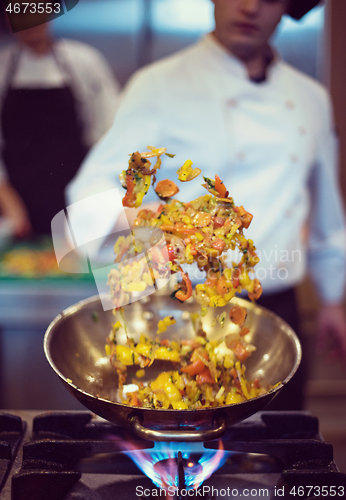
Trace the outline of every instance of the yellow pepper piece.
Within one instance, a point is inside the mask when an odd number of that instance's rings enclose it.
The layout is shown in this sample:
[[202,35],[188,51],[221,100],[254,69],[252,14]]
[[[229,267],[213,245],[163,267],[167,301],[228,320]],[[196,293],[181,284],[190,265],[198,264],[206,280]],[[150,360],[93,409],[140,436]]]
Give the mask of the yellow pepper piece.
[[133,365],[134,363],[134,352],[130,347],[121,345],[117,345],[116,348],[116,355],[118,360],[122,363],[127,366]]
[[179,351],[180,347],[178,343],[176,341],[172,341],[171,343],[171,347],[175,350]]
[[253,387],[252,387],[250,391],[250,394],[251,398],[254,398],[258,396],[259,389],[257,389]]
[[120,236],[117,240],[114,246],[114,253],[117,254],[119,253],[121,247],[124,243],[125,242],[125,238],[124,236]]
[[183,390],[185,386],[185,383],[182,377],[179,373],[178,371],[174,371],[173,374],[173,381],[176,386],[179,390]]
[[135,347],[135,351],[139,354],[143,356],[148,357],[150,356],[150,352],[152,348],[153,347],[149,344],[144,343],[140,343]]
[[222,307],[226,305],[226,302],[223,297],[218,295],[215,295],[211,297],[209,305],[212,307],[216,308],[217,307]]
[[136,373],[136,377],[139,378],[143,378],[145,374],[145,370],[143,369],[139,369],[141,370],[137,370]]
[[225,400],[226,405],[232,404],[236,404],[242,402],[243,400],[241,395],[237,393],[229,392],[226,397],[226,402]]
[[181,401],[182,397],[180,392],[178,388],[171,382],[170,381],[166,383],[164,389],[166,393],[170,400],[171,401]]
[[173,361],[174,362],[179,362],[180,360],[180,356],[178,351],[171,349],[173,350],[168,350],[168,348],[164,347],[160,347],[156,350],[155,355],[156,359]]
[[255,256],[251,256],[249,259],[250,264],[254,267],[260,260],[258,256],[257,255]]
[[164,389],[165,385],[171,380],[172,373],[170,372],[162,372],[150,385],[152,390],[155,390]]
[[209,296],[209,297],[213,297],[215,294],[215,287],[213,288],[211,288],[204,284],[197,284],[195,288],[197,293],[203,293]]
[[153,281],[151,276],[150,273],[146,273],[145,271],[142,276],[142,280],[149,286],[153,286]]
[[233,273],[232,269],[226,268],[228,269],[225,269],[223,273],[227,280],[228,281],[232,280],[232,277]]
[[178,179],[183,182],[187,180],[192,170],[192,166],[193,162],[190,160],[186,160],[183,165],[183,166],[179,168],[177,172],[178,175]]
[[179,168],[177,172],[178,176],[178,179],[183,182],[191,180],[198,176],[201,172],[202,171],[198,168],[192,169],[193,162],[190,160],[188,160],[184,162],[183,166]]
[[110,346],[107,344],[105,346],[105,351],[107,356],[110,356],[111,352]]
[[142,203],[144,195],[147,194],[148,190],[150,186],[151,180],[151,176],[149,175],[145,175],[143,178],[143,182],[144,184],[140,191],[136,196],[135,208],[138,208]]
[[187,262],[188,264],[192,264],[194,260],[194,256],[191,254],[191,250],[192,246],[193,245],[189,244],[186,247],[186,256]]
[[228,302],[234,297],[236,293],[236,289],[233,289],[231,290],[223,296],[224,300],[227,302]]
[[142,292],[146,290],[147,286],[148,286],[146,282],[142,281],[138,282],[140,283],[133,283],[126,285],[126,291],[129,292]]
[[171,226],[172,224],[172,222],[167,216],[162,214],[160,218],[160,219],[163,223]]
[[167,327],[172,325],[176,323],[176,321],[173,316],[166,316],[166,317],[159,321],[158,323],[158,327],[157,334],[159,334],[167,330]]
[[[168,409],[170,405],[170,401],[167,395],[162,393],[161,393],[154,396],[154,400],[155,408],[157,408]],[[160,401],[160,405],[159,403]]]
[[188,215],[184,215],[182,218],[182,222],[184,222],[186,224],[191,224],[191,220],[189,216]]
[[203,241],[204,239],[204,237],[201,233],[197,232],[195,234],[196,238],[200,241]]
[[179,170],[185,171],[190,169],[192,167],[193,163],[191,160],[186,160],[183,165]]
[[227,370],[228,369],[233,367],[234,363],[230,355],[226,355],[224,361],[224,366]]
[[165,325],[168,326],[170,326],[176,323],[176,321],[173,316],[166,316],[163,320]]
[[246,383],[243,377],[240,361],[237,361],[235,365],[240,383],[242,391],[244,395],[247,399],[250,399],[250,395],[247,388]]
[[244,288],[250,285],[251,284],[251,280],[246,270],[244,270],[240,275],[239,279],[240,283],[243,287]]
[[157,334],[159,334],[165,331],[166,331],[167,328],[166,325],[165,325],[163,320],[159,320],[158,325]]
[[180,410],[188,409],[188,406],[186,402],[182,401],[172,401],[172,403],[173,409]]

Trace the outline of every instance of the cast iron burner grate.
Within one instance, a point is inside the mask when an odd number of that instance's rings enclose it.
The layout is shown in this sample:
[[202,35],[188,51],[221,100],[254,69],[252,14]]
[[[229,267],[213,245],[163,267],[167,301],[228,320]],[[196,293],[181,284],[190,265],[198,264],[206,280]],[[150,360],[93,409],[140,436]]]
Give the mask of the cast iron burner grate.
[[7,414],[0,414],[0,492],[5,483],[16,455],[19,445],[22,440],[26,428],[19,417]]
[[[11,500],[60,500],[73,498],[87,500],[75,488],[83,474],[104,475],[115,475],[127,477],[136,476],[138,481],[147,486],[152,484],[150,480],[140,473],[136,465],[123,452],[117,439],[131,442],[138,449],[149,449],[153,447],[153,443],[140,438],[130,430],[98,419],[93,419],[90,412],[58,412],[35,416],[33,423],[33,429],[30,441],[24,443],[21,467],[12,477]],[[299,498],[308,498],[308,493],[319,491],[309,489],[310,486],[327,487],[325,498],[341,498],[340,494],[334,495],[334,491],[346,491],[346,475],[339,472],[333,460],[332,446],[322,441],[319,435],[318,419],[305,413],[295,412],[261,412],[253,417],[229,428],[222,439],[224,449],[234,452],[231,466],[226,462],[206,483],[221,484],[223,478],[227,473],[231,483],[237,472],[255,474],[258,466],[251,467],[252,456],[266,457],[264,471],[270,461],[268,476],[272,473],[275,482],[272,486],[272,491],[280,489],[285,494],[277,498],[295,498],[289,493],[293,487],[300,488]],[[12,433],[22,436],[22,425],[20,420],[10,420],[16,430],[3,430],[0,426],[0,439],[7,433],[10,437],[9,445],[12,450],[3,460],[13,460],[13,453],[18,444],[14,444]],[[180,453],[177,459],[180,492],[185,483],[184,462]],[[136,498],[135,494],[127,496],[120,491],[120,485],[108,498],[114,498],[121,494],[122,498]],[[220,443],[216,440],[204,443],[204,447],[210,449],[218,449]],[[211,500],[213,495],[208,493],[203,500]],[[89,498],[102,498],[99,496],[93,496]],[[238,470],[233,470],[236,463]]]

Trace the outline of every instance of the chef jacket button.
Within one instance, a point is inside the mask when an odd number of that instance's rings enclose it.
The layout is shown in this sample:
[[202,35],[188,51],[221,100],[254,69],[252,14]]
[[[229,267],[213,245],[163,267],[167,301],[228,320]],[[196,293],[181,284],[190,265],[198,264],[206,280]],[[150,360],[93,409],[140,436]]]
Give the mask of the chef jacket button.
[[287,100],[285,104],[287,108],[292,110],[293,109],[295,108],[295,103],[293,101],[289,100]]
[[236,108],[238,105],[238,100],[234,98],[231,98],[226,101],[226,105],[231,108]]
[[291,218],[293,214],[293,210],[290,208],[288,209],[286,209],[284,213],[286,214],[284,215],[288,218]]
[[307,132],[305,127],[304,126],[300,126],[299,129],[299,133],[302,135],[306,135]]
[[291,154],[290,157],[291,162],[293,163],[297,163],[298,159],[298,158],[295,154]]

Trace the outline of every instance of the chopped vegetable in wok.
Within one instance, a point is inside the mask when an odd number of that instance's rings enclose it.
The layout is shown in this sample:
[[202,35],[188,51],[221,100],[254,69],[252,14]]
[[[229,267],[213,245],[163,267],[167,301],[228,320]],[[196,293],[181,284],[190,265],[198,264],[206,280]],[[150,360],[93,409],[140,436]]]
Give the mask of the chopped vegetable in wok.
[[[256,348],[244,340],[249,330],[245,325],[246,309],[234,304],[229,313],[230,322],[239,326],[239,332],[227,334],[217,341],[209,341],[201,328],[201,317],[205,316],[208,307],[225,307],[236,294],[246,290],[251,301],[258,299],[262,291],[260,283],[253,275],[253,269],[259,260],[253,241],[244,236],[243,231],[249,227],[253,217],[243,206],[236,206],[221,178],[217,174],[214,179],[204,177],[207,194],[189,202],[181,202],[173,198],[180,190],[173,180],[161,180],[155,188],[156,194],[165,202],[155,211],[143,209],[138,213],[132,232],[128,237],[120,236],[114,247],[117,266],[109,272],[108,282],[115,309],[122,311],[122,305],[130,302],[131,293],[144,292],[160,278],[168,277],[172,273],[180,273],[182,279],[171,296],[183,303],[193,295],[202,308],[193,320],[197,335],[194,340],[151,339],[143,334],[137,344],[127,335],[126,345],[117,344],[117,332],[122,325],[118,320],[107,339],[106,352],[119,376],[119,387],[123,392],[123,402],[129,405],[154,408],[195,409],[238,403],[265,393],[269,388],[262,388],[258,380],[246,381],[244,362]],[[156,171],[161,165],[161,155],[167,154],[165,148],[148,147],[149,151],[142,153],[136,152],[131,155],[128,169],[121,174],[120,178],[126,190],[123,206],[139,208],[151,184],[156,183]],[[172,362],[174,369],[162,372],[156,379],[146,383],[140,380],[145,376],[145,370],[157,360]],[[205,282],[192,287],[188,274],[181,266],[194,263],[206,274]],[[202,172],[199,168],[192,169],[192,160],[187,160],[177,172],[179,182],[191,181]],[[156,333],[160,334],[176,323],[174,316],[167,316],[159,321]],[[125,390],[127,367],[135,365],[139,367],[129,390]],[[150,241],[143,242],[133,233],[147,227]],[[241,257],[238,262],[227,262],[227,253],[237,249]],[[225,324],[226,311],[216,317],[223,329]],[[136,258],[148,243],[146,257]],[[157,161],[153,168],[148,158],[157,156]],[[147,266],[147,257],[152,265]],[[162,231],[165,236],[162,245]]]
[[[253,269],[259,260],[253,241],[244,236],[243,231],[249,227],[253,216],[241,206],[236,206],[219,176],[215,174],[215,180],[204,177],[204,186],[209,193],[189,202],[182,202],[171,198],[180,190],[172,180],[160,181],[156,187],[157,194],[166,201],[156,212],[146,209],[140,211],[134,224],[135,228],[156,228],[163,231],[167,245],[160,251],[156,248],[152,250],[152,269],[148,270],[145,257],[141,263],[138,259],[126,264],[123,270],[121,265],[110,273],[109,283],[115,308],[123,305],[132,292],[143,292],[159,278],[165,278],[171,273],[181,273],[182,280],[171,297],[183,302],[191,297],[193,290],[188,274],[182,267],[183,264],[197,264],[198,268],[206,273],[206,282],[195,287],[195,297],[202,307],[224,307],[236,294],[246,290],[251,301],[258,299],[262,291],[260,283],[253,275]],[[121,179],[126,181],[127,192],[123,200],[124,206],[139,207],[149,187],[152,175],[154,184],[156,171],[161,166],[161,157],[167,149],[150,147],[148,152],[132,154],[129,163],[129,168],[120,175]],[[115,245],[117,256],[116,262],[120,262],[134,247],[132,235],[127,238],[121,237]],[[200,169],[192,169],[192,161],[188,159],[178,171],[178,179],[184,182],[190,180],[199,175]],[[238,250],[241,257],[239,262],[227,262],[227,254],[228,250]],[[152,170],[148,157],[157,156],[158,160]],[[137,254],[142,250],[136,248]]]
[[[258,380],[246,381],[246,368],[243,362],[256,348],[244,340],[244,331],[233,333],[216,341],[208,341],[204,335],[200,335],[191,340],[152,339],[142,334],[137,344],[129,338],[126,345],[117,345],[116,340],[116,333],[114,328],[107,339],[111,362],[120,375],[123,403],[135,406],[154,408],[192,409],[213,407],[228,404],[235,404],[264,394],[273,387],[262,388]],[[145,374],[146,367],[150,366],[156,360],[172,361],[173,369],[161,372],[155,379],[146,383],[140,380]],[[131,380],[131,386],[125,386],[127,367],[137,365],[141,368],[136,371],[136,378]],[[166,321],[171,324],[174,318],[168,317],[159,321],[159,329],[161,323]],[[131,392],[126,391],[127,387],[131,387]],[[246,329],[245,334],[250,330]]]
[[[121,173],[119,177],[122,184],[126,191],[126,193],[123,199],[123,206],[128,207],[138,207],[142,204],[143,198],[147,193],[151,183],[151,177],[153,177],[153,185],[155,182],[155,177],[157,169],[159,169],[161,165],[161,157],[164,153],[171,157],[175,155],[166,154],[166,148],[155,148],[152,146],[148,146],[149,151],[143,153],[135,152],[131,155],[128,168]],[[151,169],[151,163],[148,158],[158,157],[156,163]]]

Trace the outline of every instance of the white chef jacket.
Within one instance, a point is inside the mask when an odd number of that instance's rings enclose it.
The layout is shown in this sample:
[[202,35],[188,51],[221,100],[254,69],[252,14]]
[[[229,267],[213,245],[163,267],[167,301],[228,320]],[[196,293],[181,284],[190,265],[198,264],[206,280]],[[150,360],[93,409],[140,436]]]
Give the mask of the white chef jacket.
[[[175,159],[165,158],[157,179],[176,179],[176,171],[188,158],[208,177],[220,176],[237,205],[242,205],[255,216],[245,235],[254,241],[261,259],[257,271],[265,293],[277,292],[297,284],[304,276],[308,263],[322,299],[329,302],[342,300],[345,283],[345,221],[340,193],[337,182],[336,148],[329,95],[321,85],[277,58],[268,68],[266,80],[262,83],[255,83],[249,80],[245,66],[217,42],[213,35],[208,35],[196,44],[176,54],[138,71],[128,84],[113,126],[103,140],[98,144],[68,188],[68,202],[72,203],[97,193],[101,193],[119,186],[118,174],[127,167],[128,154],[134,151],[144,151],[147,145],[166,147],[169,153],[176,153]],[[183,201],[191,200],[205,193],[201,176],[191,182],[179,183],[180,192],[176,197]],[[91,216],[86,208],[76,226],[91,234],[92,228],[86,225]],[[115,215],[109,212],[102,214],[102,229],[112,226]],[[156,198],[153,192],[146,197],[147,201]],[[309,219],[309,235],[305,229]]]
[[[91,46],[72,40],[60,39],[54,42],[55,57],[51,52],[44,55],[37,55],[30,48],[23,46],[12,84],[12,88],[43,88],[62,87],[67,84],[71,87],[77,104],[77,111],[83,124],[84,143],[88,148],[100,139],[112,125],[115,113],[119,103],[120,86],[113,74],[102,54]],[[20,45],[14,44],[7,47],[0,52],[0,115],[1,111],[2,99],[6,90],[6,81],[11,60]],[[6,170],[0,155],[0,181],[6,177]],[[2,129],[0,125],[0,152],[2,145]]]

